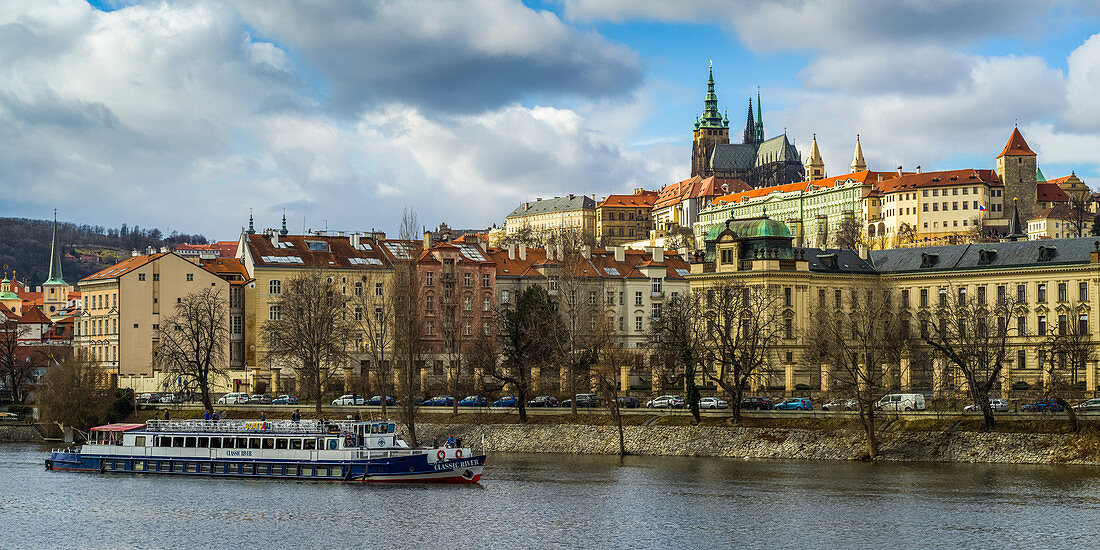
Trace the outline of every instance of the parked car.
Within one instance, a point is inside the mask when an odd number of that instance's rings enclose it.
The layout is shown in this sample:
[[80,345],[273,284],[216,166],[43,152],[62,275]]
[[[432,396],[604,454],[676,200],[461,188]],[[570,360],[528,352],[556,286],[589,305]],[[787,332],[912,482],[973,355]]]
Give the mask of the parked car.
[[356,394],[346,394],[335,399],[330,403],[334,406],[361,406],[365,405],[365,400],[363,397]]
[[807,398],[788,398],[774,406],[774,410],[797,410],[801,411],[808,410],[813,410],[813,405],[811,400]]
[[909,411],[919,411],[927,409],[924,395],[920,394],[888,394],[875,403],[876,410]]
[[646,408],[682,408],[686,405],[684,399],[678,395],[663,395],[646,402]]
[[183,402],[178,395],[172,394],[165,394],[159,397],[159,403],[164,404],[175,404]]
[[424,400],[421,402],[421,406],[443,407],[448,406],[454,406],[454,398],[451,396],[436,396],[429,399]]
[[[1005,412],[1009,411],[1009,405],[1007,399],[990,399],[989,402],[990,407],[993,412]],[[981,408],[977,403],[964,406],[964,412],[980,412]]]
[[278,405],[296,405],[299,403],[298,398],[290,395],[283,394],[271,400],[271,404]]
[[271,404],[272,401],[270,397],[264,394],[255,394],[250,396],[249,403],[262,404]]
[[[595,408],[600,407],[600,397],[596,394],[576,394],[575,398],[577,408]],[[573,399],[567,399],[560,402],[559,407],[572,407]]]
[[544,396],[538,396],[528,401],[527,406],[530,407],[558,407],[558,401],[556,397],[543,395]]
[[495,401],[490,405],[493,407],[518,407],[518,399],[514,396],[505,396]]
[[[367,406],[382,406],[382,395],[377,395],[365,400],[363,404]],[[385,400],[387,406],[393,406],[397,404],[397,401],[391,396],[386,396]]]
[[1024,405],[1019,409],[1023,412],[1060,412],[1064,411],[1064,407],[1051,399],[1041,399],[1036,402]]
[[618,398],[617,396],[616,401],[619,408],[637,408],[641,406],[641,402],[637,397],[629,396],[623,396]]
[[159,398],[156,394],[148,393],[143,393],[136,398],[135,401],[138,404],[142,404],[159,403]]
[[769,397],[763,396],[751,396],[742,399],[740,406],[741,410],[773,410],[773,402]]
[[217,404],[245,404],[249,402],[249,394],[242,392],[232,392],[224,395],[218,399]]
[[699,400],[698,405],[700,409],[724,409],[728,407],[728,402],[716,397],[704,397]]
[[1100,398],[1094,398],[1085,401],[1074,406],[1077,411],[1100,411]]
[[838,399],[825,404],[821,408],[825,411],[849,411],[854,410],[858,411],[860,409],[860,405],[858,401],[854,399]]
[[461,407],[484,407],[488,406],[488,399],[483,396],[472,395],[466,397],[459,401],[458,406]]

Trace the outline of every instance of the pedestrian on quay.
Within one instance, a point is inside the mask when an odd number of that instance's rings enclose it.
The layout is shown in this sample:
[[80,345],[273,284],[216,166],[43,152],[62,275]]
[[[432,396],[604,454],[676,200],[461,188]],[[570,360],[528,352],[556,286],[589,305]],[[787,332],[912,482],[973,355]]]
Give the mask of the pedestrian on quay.
[[211,417],[211,415],[209,411],[204,412],[204,416],[203,420],[205,421],[209,421]]
[[163,418],[165,421],[170,420],[170,414],[168,409],[166,407],[163,412]]
[[361,415],[359,411],[357,410],[356,409],[354,416],[354,420],[357,422],[361,421]]
[[262,421],[266,421],[267,416],[265,411],[261,411],[260,416],[260,420]]
[[211,418],[215,423],[219,421],[219,415],[217,411],[214,411],[212,415],[211,414]]
[[291,420],[295,422],[299,422],[301,418],[300,414],[299,409],[295,409],[292,413],[291,418]]

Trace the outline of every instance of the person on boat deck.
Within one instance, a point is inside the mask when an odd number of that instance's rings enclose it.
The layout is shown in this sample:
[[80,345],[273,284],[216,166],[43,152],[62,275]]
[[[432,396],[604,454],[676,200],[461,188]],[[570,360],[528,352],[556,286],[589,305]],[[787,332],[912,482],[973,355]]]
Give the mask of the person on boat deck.
[[260,416],[260,420],[262,421],[266,421],[266,413],[265,411],[261,411]]
[[449,435],[448,437],[446,446],[449,448],[453,448],[455,445],[455,441],[453,436]]
[[361,415],[359,411],[356,411],[354,415],[354,420],[357,422],[361,421]]
[[211,418],[210,412],[208,411],[207,410],[204,414],[204,421],[209,421]]
[[170,420],[170,414],[168,409],[166,408],[165,407],[163,414],[164,420]]
[[299,422],[301,418],[299,409],[295,409],[292,414],[291,416],[291,420],[297,422]]

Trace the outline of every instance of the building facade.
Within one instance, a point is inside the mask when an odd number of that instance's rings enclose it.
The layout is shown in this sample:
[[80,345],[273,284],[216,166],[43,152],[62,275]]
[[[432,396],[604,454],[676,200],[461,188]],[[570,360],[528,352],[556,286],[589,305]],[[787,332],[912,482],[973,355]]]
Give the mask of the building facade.
[[596,208],[597,240],[604,245],[618,245],[648,237],[650,231],[654,228],[652,210],[658,196],[658,192],[635,189],[632,195],[610,195],[598,203]]
[[580,234],[594,238],[596,233],[596,202],[593,197],[569,194],[563,197],[556,197],[549,199],[537,198],[534,202],[523,202],[506,217],[505,230],[508,237],[521,237],[529,235],[540,240],[546,239],[554,233],[562,231],[578,232]]

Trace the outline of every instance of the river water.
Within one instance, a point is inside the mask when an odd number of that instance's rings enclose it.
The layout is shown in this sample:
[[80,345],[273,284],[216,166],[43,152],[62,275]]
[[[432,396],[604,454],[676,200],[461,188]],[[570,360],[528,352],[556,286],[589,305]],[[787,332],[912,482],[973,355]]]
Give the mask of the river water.
[[746,544],[800,548],[1022,547],[1040,545],[1053,549],[1100,541],[1100,468],[1057,466],[878,464],[835,462],[753,461],[709,458],[628,457],[510,454],[490,454],[483,483],[473,486],[376,485],[48,472],[42,468],[48,449],[37,445],[0,444],[0,548],[167,548],[355,548],[384,546],[422,548],[512,547],[721,548]]

